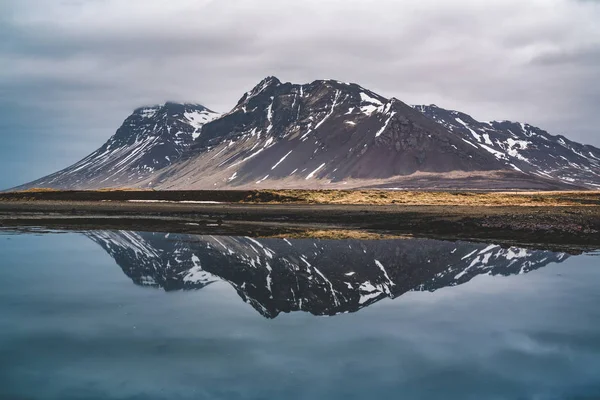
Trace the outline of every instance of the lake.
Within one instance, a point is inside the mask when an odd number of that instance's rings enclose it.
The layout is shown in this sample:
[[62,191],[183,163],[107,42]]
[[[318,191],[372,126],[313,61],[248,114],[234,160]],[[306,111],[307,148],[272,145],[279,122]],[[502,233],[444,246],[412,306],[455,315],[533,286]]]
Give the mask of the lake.
[[78,233],[0,233],[0,399],[362,399],[387,398],[420,399],[600,399],[600,260],[596,254],[572,255],[558,252],[466,242],[425,239],[355,240],[272,239],[115,231],[94,231]]

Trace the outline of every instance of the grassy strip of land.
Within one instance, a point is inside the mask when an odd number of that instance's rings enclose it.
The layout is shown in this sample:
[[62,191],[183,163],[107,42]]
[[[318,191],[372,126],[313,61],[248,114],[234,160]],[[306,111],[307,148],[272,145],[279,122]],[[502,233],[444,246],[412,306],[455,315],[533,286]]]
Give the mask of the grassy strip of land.
[[269,191],[263,190],[251,196],[245,201],[261,203],[283,203],[290,202],[310,204],[334,204],[389,205],[393,204],[406,205],[450,205],[471,206],[576,206],[585,205],[600,206],[600,192],[588,192],[584,191],[574,192],[438,192],[404,191],[362,190],[345,191],[341,190],[291,190]]
[[499,206],[495,207],[464,205],[368,205],[312,204],[244,204],[238,203],[216,204],[145,203],[117,201],[0,201],[0,228],[29,226],[56,229],[106,230],[122,230],[258,237],[296,234],[300,237],[347,238],[357,235],[366,239],[408,235],[453,239],[490,241],[496,244],[526,244],[563,247],[573,245],[600,249],[600,207],[590,205],[582,206]]
[[286,233],[272,234],[266,237],[289,239],[303,239],[307,238],[316,239],[341,240],[349,239],[356,240],[379,240],[402,239],[410,239],[414,237],[411,235],[404,235],[367,231],[358,229],[354,230],[348,229],[305,229],[297,228]]
[[42,189],[0,194],[0,227],[38,226],[56,229],[113,229],[224,235],[265,236],[286,235],[290,237],[379,239],[407,235],[475,240],[489,240],[498,243],[526,243],[557,246],[572,245],[600,248],[600,191],[542,192],[442,192],[363,190],[336,190],[174,191],[131,190],[123,188],[118,190],[78,191],[61,191]]
[[62,191],[40,188],[20,192],[0,193],[0,201],[127,201],[210,202],[262,204],[321,204],[344,205],[396,205],[443,206],[600,206],[600,191],[528,192],[468,192],[460,191],[452,192],[361,190],[266,190],[246,191],[226,190],[170,191],[136,190],[128,188],[84,191]]

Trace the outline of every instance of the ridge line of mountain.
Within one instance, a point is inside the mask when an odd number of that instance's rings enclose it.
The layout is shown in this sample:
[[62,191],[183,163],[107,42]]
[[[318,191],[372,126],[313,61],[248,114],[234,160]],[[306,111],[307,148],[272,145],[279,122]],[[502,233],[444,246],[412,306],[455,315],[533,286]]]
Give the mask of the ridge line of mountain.
[[305,84],[284,83],[270,75],[245,94],[228,113],[219,114],[199,104],[170,102],[137,108],[103,146],[80,161],[60,171],[17,188],[95,189],[107,187],[130,187],[163,189],[332,188],[404,188],[437,189],[452,188],[495,189],[600,189],[600,150],[593,146],[580,144],[561,136],[555,136],[529,124],[507,121],[481,122],[464,113],[431,105],[410,106],[395,98],[387,99],[357,84],[330,80],[318,80]]

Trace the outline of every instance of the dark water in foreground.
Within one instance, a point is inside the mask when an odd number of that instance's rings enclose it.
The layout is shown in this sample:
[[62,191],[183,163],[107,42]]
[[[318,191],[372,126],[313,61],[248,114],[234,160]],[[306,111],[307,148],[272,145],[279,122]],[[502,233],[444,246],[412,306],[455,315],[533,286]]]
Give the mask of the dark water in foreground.
[[348,241],[257,239],[116,232],[91,232],[87,234],[0,235],[0,399],[456,399],[600,399],[600,258],[590,255],[577,256],[516,248],[506,249],[482,244],[428,240]]

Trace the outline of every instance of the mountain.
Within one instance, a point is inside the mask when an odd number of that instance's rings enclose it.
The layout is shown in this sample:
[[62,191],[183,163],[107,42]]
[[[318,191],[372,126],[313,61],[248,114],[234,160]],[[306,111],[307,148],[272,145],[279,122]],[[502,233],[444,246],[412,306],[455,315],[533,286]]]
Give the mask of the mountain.
[[345,188],[368,187],[436,187],[435,181],[449,187],[476,187],[490,184],[494,187],[561,188],[552,180],[532,177],[507,167],[505,162],[481,147],[475,146],[413,108],[394,98],[386,99],[358,85],[329,80],[302,85],[281,82],[270,76],[245,94],[230,112],[203,127],[202,133],[182,161],[157,173],[145,184],[162,189],[243,188]]
[[200,105],[168,103],[136,110],[101,148],[71,167],[17,188],[45,187],[63,189],[94,189],[108,187],[127,187],[165,189],[208,189],[317,188],[464,189],[516,189],[547,190],[600,188],[600,150],[551,135],[530,125],[508,122],[479,122],[465,114],[432,106],[410,106],[394,98],[388,99],[358,85],[331,80],[320,80],[307,84],[283,83],[274,77],[268,77],[242,96],[234,108],[222,116]]
[[425,106],[421,105],[414,108],[459,136],[474,147],[487,151],[499,160],[504,162],[515,170],[568,183],[575,183],[596,189],[600,188],[600,149],[592,146],[580,144],[569,140],[562,136],[554,136],[539,128],[526,124],[508,121],[502,121],[480,122],[468,115],[457,111],[443,109],[434,105]]
[[139,182],[151,176],[156,171],[170,165],[176,160],[189,148],[200,133],[203,125],[218,117],[218,113],[196,104],[180,104],[168,102],[161,105],[136,109],[123,123],[113,136],[101,147],[80,161],[67,168],[48,176],[22,186],[16,189],[38,187],[64,189],[88,189],[108,187],[133,187]]
[[282,239],[256,239],[245,237],[206,236],[118,231],[92,231],[85,234],[110,254],[123,271],[135,284],[172,291],[177,290],[198,290],[216,282],[226,282],[234,288],[241,299],[266,318],[274,318],[280,314],[301,311],[317,315],[332,315],[357,311],[383,299],[396,298],[409,291],[432,291],[465,283],[482,274],[506,276],[525,273],[568,259],[566,254],[512,247],[508,248],[478,243],[442,241],[429,239],[362,240]]

